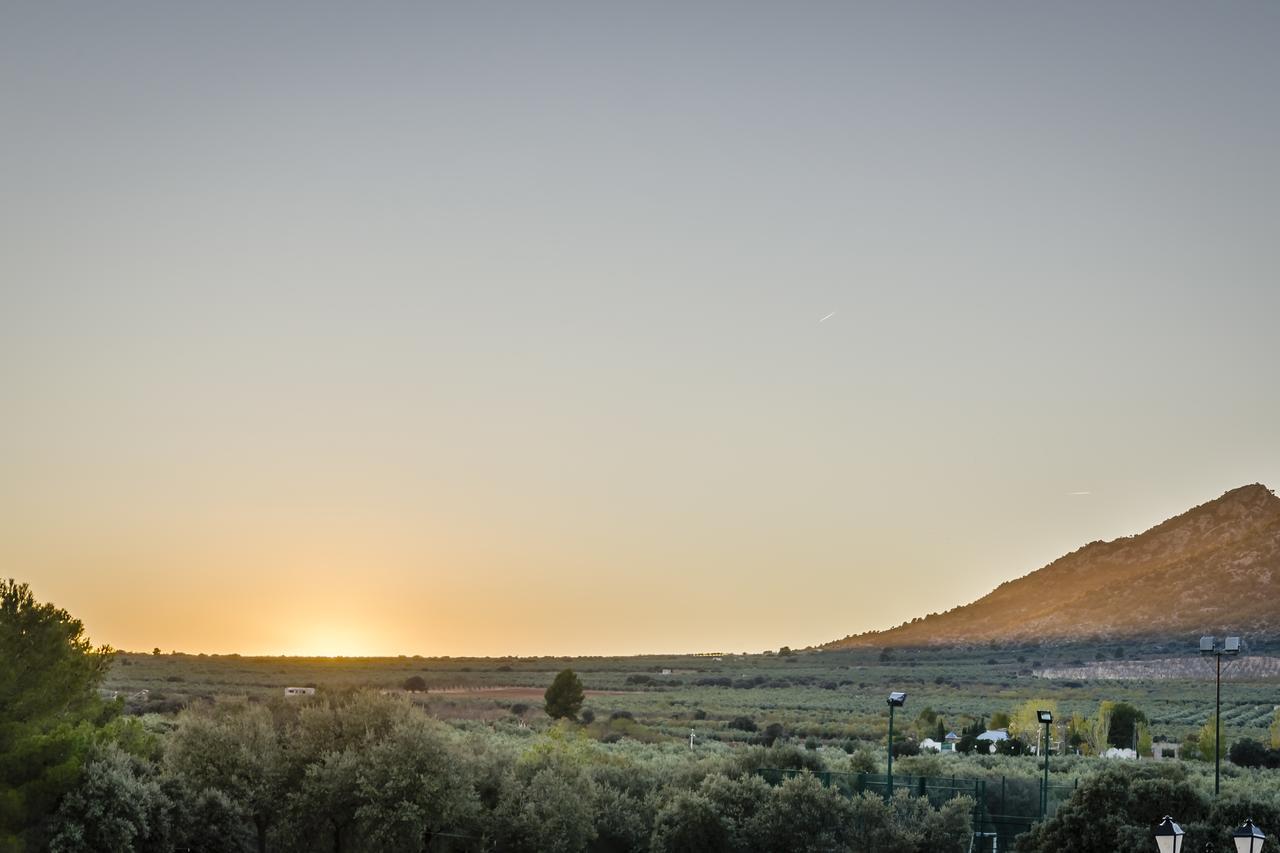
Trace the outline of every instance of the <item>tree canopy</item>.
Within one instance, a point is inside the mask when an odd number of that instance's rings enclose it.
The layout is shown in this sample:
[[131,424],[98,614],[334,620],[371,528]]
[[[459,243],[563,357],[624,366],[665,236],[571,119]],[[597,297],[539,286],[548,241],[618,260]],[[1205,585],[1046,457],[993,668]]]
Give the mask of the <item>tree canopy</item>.
[[584,701],[584,691],[578,676],[570,669],[565,669],[558,674],[544,695],[546,713],[553,718],[575,719]]
[[112,651],[106,647],[94,648],[84,632],[83,624],[61,608],[36,601],[27,583],[0,579],[0,851],[20,850],[44,845],[38,835],[60,799],[78,780],[97,725],[107,721],[115,709],[99,699],[96,690],[109,665]]

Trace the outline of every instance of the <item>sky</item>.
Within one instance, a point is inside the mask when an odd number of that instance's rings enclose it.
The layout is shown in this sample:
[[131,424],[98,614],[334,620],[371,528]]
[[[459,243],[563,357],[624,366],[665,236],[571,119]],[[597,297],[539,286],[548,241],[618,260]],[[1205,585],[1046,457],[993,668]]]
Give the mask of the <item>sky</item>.
[[0,24],[0,570],[81,618],[93,640],[126,649],[248,654],[471,655],[740,651],[815,644],[963,604],[1090,541],[1130,535],[1246,482],[1280,486],[1280,109],[1280,5],[1268,2],[890,3],[64,3],[7,2]]

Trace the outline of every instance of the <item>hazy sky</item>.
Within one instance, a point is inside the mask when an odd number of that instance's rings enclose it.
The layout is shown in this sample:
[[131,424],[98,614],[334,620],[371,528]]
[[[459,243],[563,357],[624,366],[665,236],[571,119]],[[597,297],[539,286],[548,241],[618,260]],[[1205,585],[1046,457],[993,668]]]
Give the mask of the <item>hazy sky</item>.
[[531,654],[750,649],[816,643],[961,604],[1090,540],[1127,535],[1248,481],[1280,486],[1280,3],[1037,3],[57,3],[5,3],[0,21],[0,569],[83,618],[95,640],[126,648],[249,653]]

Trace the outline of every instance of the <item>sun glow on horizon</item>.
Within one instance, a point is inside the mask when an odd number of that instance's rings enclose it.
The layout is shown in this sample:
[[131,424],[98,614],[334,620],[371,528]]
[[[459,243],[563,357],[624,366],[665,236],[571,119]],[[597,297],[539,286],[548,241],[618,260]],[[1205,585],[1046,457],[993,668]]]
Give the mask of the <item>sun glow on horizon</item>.
[[274,654],[279,656],[296,657],[339,658],[379,657],[395,657],[376,647],[380,644],[368,632],[354,625],[345,624],[330,624],[320,628],[309,628],[304,631],[290,632],[286,640]]

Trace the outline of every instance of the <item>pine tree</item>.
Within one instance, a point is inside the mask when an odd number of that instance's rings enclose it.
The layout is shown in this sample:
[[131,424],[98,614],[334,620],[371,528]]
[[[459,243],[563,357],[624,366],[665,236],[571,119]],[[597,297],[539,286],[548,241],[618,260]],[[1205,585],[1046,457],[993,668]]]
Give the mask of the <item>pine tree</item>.
[[584,693],[582,685],[576,674],[570,669],[565,669],[558,674],[544,695],[546,713],[553,718],[575,719],[584,701]]

